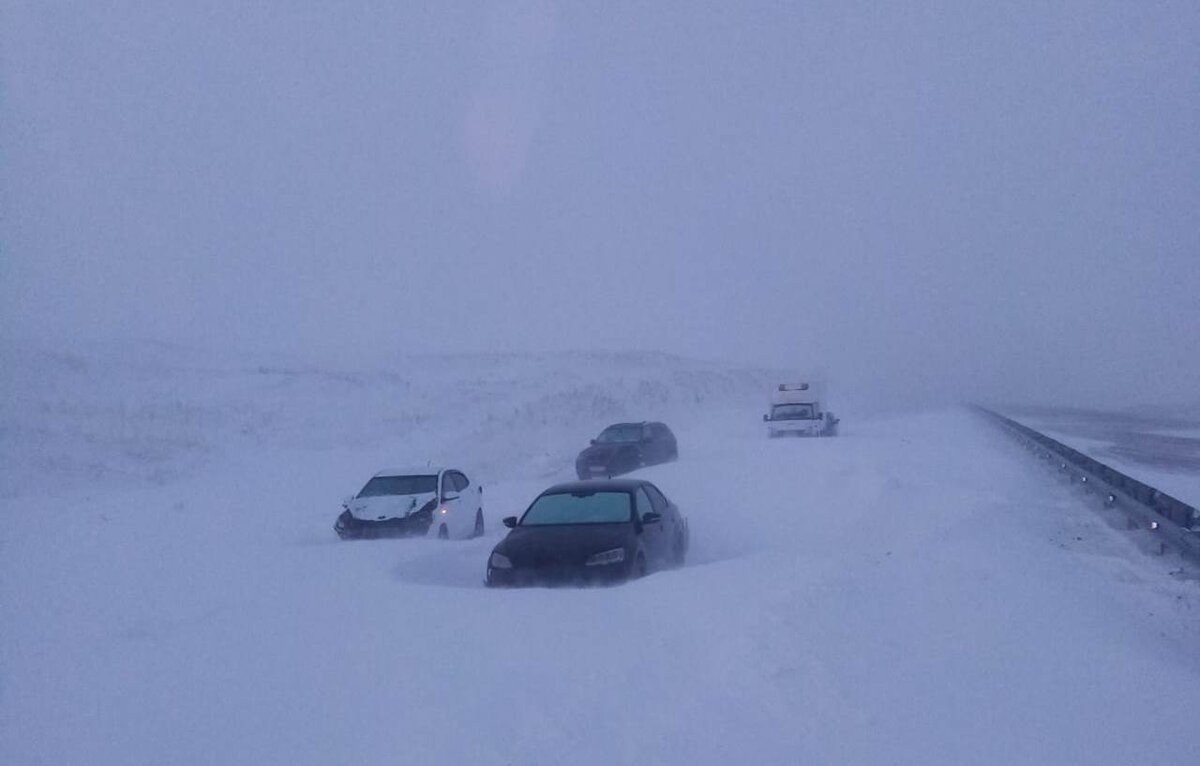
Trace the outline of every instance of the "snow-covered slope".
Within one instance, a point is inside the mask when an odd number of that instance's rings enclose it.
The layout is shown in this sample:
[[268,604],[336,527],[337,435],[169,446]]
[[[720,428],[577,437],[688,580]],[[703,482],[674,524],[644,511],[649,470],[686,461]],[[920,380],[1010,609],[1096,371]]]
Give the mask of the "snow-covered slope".
[[[6,458],[33,474],[0,500],[0,764],[429,764],[1193,763],[1198,750],[1191,733],[1200,701],[1200,588],[1169,573],[1173,562],[1147,558],[1001,435],[958,410],[862,422],[844,412],[845,436],[829,440],[767,441],[761,431],[758,375],[661,357],[548,357],[426,360],[433,371],[352,375],[207,363],[195,369],[158,357],[151,376],[109,358],[67,362],[24,398],[59,405],[5,410]],[[497,517],[518,511],[548,482],[568,476],[574,448],[608,418],[661,416],[677,428],[682,460],[645,471],[690,515],[694,547],[689,566],[612,589],[489,591],[481,583],[486,553],[499,537]],[[412,462],[426,445],[437,460],[455,450],[485,467],[489,536],[462,544],[423,540],[340,543],[330,529],[339,497],[382,462]],[[95,471],[96,484],[70,480],[80,466]],[[33,436],[25,447],[7,440],[13,432]]]
[[700,409],[758,403],[776,375],[650,353],[602,353],[388,357],[365,369],[323,367],[285,357],[271,360],[155,344],[125,344],[68,352],[49,352],[11,346],[0,351],[0,496],[36,492],[167,483],[216,464],[223,457],[291,449],[364,450],[386,464],[466,463],[489,479],[517,473],[551,475],[572,464],[574,454],[604,425],[623,418],[689,418]]

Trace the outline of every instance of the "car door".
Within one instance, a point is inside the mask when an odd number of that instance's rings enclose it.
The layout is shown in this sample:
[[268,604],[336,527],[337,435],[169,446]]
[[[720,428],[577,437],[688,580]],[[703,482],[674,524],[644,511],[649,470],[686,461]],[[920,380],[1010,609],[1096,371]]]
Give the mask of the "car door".
[[466,536],[473,536],[475,531],[475,520],[477,515],[482,513],[482,486],[472,483],[465,473],[455,470],[454,475],[456,485],[460,496],[461,516]]
[[463,516],[465,503],[458,486],[456,478],[460,473],[452,470],[443,472],[441,479],[441,484],[439,510],[434,522],[435,532],[443,523],[447,527],[448,537],[461,537],[465,536]]
[[642,528],[641,533],[648,563],[654,566],[659,566],[667,555],[666,538],[664,533],[666,518],[651,522],[644,521],[646,514],[653,512],[657,513],[649,496],[644,488],[639,488],[635,494],[636,511]]
[[473,484],[465,474],[459,473],[459,480],[462,485],[461,492],[465,494],[470,501],[467,505],[467,509],[473,525],[475,514],[482,512],[482,486],[478,484]]
[[647,432],[643,434],[646,439],[646,461],[647,465],[658,465],[662,460],[662,440],[659,436],[659,431],[652,422],[642,426]]
[[664,455],[663,460],[668,461],[675,460],[678,456],[678,451],[676,439],[673,433],[665,424],[659,423],[657,425],[660,436],[663,442]]
[[657,487],[647,483],[644,487],[650,499],[654,510],[663,516],[662,525],[662,535],[666,554],[670,555],[673,551],[673,546],[682,546],[686,549],[686,533],[683,527],[683,521],[676,506],[673,505]]
[[664,445],[659,432],[655,424],[650,423],[643,426],[643,449],[644,461],[647,465],[651,465],[661,463],[665,461]]

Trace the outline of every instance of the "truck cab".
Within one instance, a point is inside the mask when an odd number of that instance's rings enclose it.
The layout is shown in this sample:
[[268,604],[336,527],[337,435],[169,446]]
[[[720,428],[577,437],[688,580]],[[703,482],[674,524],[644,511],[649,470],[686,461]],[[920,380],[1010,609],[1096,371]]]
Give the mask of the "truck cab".
[[835,436],[839,420],[829,411],[824,409],[820,387],[806,382],[782,383],[771,392],[768,413],[763,416],[770,439],[785,436]]

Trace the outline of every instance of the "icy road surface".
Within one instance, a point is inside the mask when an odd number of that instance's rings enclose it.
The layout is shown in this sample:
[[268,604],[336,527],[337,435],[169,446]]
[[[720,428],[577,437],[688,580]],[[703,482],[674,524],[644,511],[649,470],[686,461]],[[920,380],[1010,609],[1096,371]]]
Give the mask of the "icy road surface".
[[956,411],[845,424],[843,438],[768,442],[750,408],[677,423],[682,459],[644,472],[689,513],[694,540],[690,565],[613,589],[490,591],[481,586],[485,556],[500,534],[499,516],[519,512],[547,480],[531,478],[487,485],[488,538],[465,543],[415,540],[340,543],[330,528],[341,495],[369,458],[351,449],[242,452],[167,486],[48,499],[31,496],[5,501],[0,577],[0,763],[9,764],[794,764],[1200,764],[1200,587],[1171,573],[1172,561],[1145,557],[1054,478],[969,413]]

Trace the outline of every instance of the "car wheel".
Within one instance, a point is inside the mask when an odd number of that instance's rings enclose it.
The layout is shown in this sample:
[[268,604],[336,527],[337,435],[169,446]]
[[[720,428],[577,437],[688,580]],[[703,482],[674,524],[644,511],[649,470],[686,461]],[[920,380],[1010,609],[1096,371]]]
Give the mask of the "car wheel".
[[438,539],[445,540],[449,539],[449,535],[447,526],[443,523],[439,528],[437,535]]
[[484,535],[485,531],[485,527],[484,520],[481,509],[477,511],[473,533],[473,537],[479,537]]

